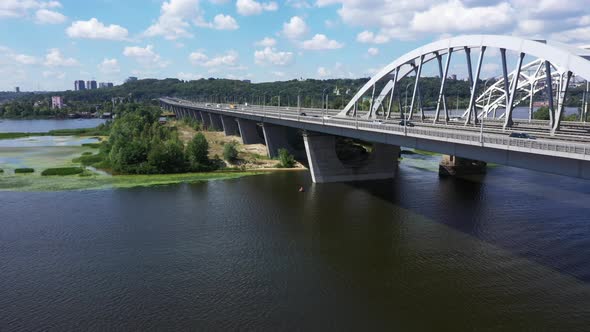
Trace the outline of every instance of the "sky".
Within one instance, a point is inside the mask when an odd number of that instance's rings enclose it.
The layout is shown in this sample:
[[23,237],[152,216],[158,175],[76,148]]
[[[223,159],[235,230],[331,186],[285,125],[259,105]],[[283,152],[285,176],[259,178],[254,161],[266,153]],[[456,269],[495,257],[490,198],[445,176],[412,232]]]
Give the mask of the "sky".
[[[212,77],[250,80],[260,82],[306,78],[351,78],[368,77],[400,56],[431,41],[463,34],[503,34],[542,39],[551,39],[576,45],[590,45],[590,5],[587,0],[291,0],[280,1],[236,0],[0,0],[0,91],[8,91],[20,86],[22,91],[56,90],[72,90],[76,79],[121,83],[129,76],[144,78],[176,78],[187,80]],[[491,61],[485,66],[483,75],[492,75],[499,67]],[[464,75],[465,67],[455,63],[451,68],[460,76]]]

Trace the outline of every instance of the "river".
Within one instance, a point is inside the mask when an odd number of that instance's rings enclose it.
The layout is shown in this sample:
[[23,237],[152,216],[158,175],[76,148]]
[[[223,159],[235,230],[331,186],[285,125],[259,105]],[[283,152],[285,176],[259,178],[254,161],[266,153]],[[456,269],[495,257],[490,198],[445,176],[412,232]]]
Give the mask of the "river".
[[[398,330],[403,331],[478,330],[535,331],[544,330],[583,331],[590,325],[590,187],[586,181],[506,167],[490,167],[487,175],[462,178],[439,178],[435,170],[438,156],[404,155],[397,179],[389,181],[313,185],[307,172],[283,172],[230,180],[142,188],[46,192],[0,192],[0,331],[56,330]],[[300,184],[307,189],[303,194],[297,191]]]
[[69,119],[59,120],[55,119],[33,120],[22,120],[0,119],[0,133],[15,132],[38,133],[47,132],[53,130],[69,129],[88,128],[93,128],[106,121],[103,119]]

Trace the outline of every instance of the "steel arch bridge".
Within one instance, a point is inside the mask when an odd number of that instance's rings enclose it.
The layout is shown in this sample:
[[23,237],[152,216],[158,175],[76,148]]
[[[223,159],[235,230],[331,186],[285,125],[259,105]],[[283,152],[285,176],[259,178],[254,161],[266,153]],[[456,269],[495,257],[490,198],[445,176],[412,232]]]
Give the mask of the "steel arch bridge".
[[[449,122],[449,111],[446,104],[445,88],[447,84],[451,59],[462,53],[466,56],[466,66],[470,87],[469,105],[462,117],[466,125],[492,114],[503,120],[503,129],[513,126],[512,114],[516,105],[528,100],[531,111],[534,96],[542,91],[546,91],[547,101],[550,111],[549,129],[552,134],[559,129],[571,80],[574,75],[586,80],[586,86],[582,107],[585,116],[590,98],[588,91],[590,78],[590,50],[583,49],[552,41],[523,39],[518,37],[494,35],[468,35],[437,41],[414,50],[400,57],[385,67],[365,84],[338,115],[342,117],[351,116],[360,116],[368,119],[380,117],[390,118],[395,94],[399,89],[399,82],[404,78],[413,74],[415,78],[409,111],[404,112],[399,101],[400,115],[403,119],[414,119],[416,107],[420,110],[420,119],[426,122],[420,90],[420,79],[424,65],[436,60],[441,80],[433,123]],[[495,57],[500,56],[502,74],[495,83],[483,91],[477,91],[484,60],[490,49],[497,49]],[[507,52],[517,53],[516,68],[509,72],[507,62]],[[368,111],[362,114],[358,109],[358,103],[366,96],[370,96],[370,106]],[[479,52],[475,70],[472,65],[472,58],[471,54],[474,50]],[[382,91],[377,96],[375,89],[379,83],[385,83]],[[529,63],[523,63],[527,56],[537,58]]]

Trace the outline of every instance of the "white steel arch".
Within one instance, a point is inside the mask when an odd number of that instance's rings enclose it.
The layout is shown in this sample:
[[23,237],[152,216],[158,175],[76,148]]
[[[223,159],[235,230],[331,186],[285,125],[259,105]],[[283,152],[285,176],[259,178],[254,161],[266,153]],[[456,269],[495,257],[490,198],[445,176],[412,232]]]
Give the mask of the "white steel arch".
[[[523,64],[524,57],[528,55],[540,59],[539,65],[544,67],[537,72],[542,74],[534,77],[545,79],[550,98],[549,102],[552,116],[551,127],[552,132],[559,129],[560,121],[569,82],[574,73],[585,80],[590,82],[590,51],[557,42],[541,40],[530,40],[512,36],[490,35],[466,35],[442,40],[431,43],[414,50],[400,57],[385,67],[368,81],[356,94],[338,116],[347,116],[356,111],[355,105],[370,89],[374,89],[375,85],[384,78],[393,79],[396,83],[403,78],[414,72],[416,76],[410,111],[411,116],[415,105],[420,105],[419,80],[422,66],[429,61],[437,59],[442,80],[437,105],[436,115],[434,121],[438,122],[441,104],[445,111],[445,121],[449,121],[444,96],[445,83],[447,79],[450,60],[454,53],[464,51],[467,57],[469,80],[472,85],[470,103],[465,115],[467,123],[472,119],[477,122],[477,106],[480,99],[476,100],[476,86],[479,76],[484,55],[487,48],[498,48],[501,52],[503,75],[502,79],[504,103],[507,107],[504,116],[505,122],[504,127],[512,126],[512,112],[514,105],[522,100],[515,97],[517,90],[521,85]],[[391,92],[392,97],[396,84],[389,82],[375,101],[374,93],[371,102],[371,107],[366,117],[374,117],[385,97]],[[506,62],[506,51],[512,51],[519,54],[516,69],[508,73]],[[554,109],[552,81],[556,75],[555,70],[559,75],[559,90],[556,95],[558,110]],[[471,49],[479,49],[480,53],[474,78],[471,62]],[[535,87],[536,80],[531,85],[533,93],[540,90]],[[441,56],[446,54],[447,58],[443,67]],[[524,68],[531,67],[527,63]]]

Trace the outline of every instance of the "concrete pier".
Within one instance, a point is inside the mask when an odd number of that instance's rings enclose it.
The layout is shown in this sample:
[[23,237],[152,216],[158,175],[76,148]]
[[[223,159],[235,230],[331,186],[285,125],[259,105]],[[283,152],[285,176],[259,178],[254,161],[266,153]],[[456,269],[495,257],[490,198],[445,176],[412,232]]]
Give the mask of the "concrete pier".
[[243,144],[264,144],[265,142],[264,138],[258,133],[257,124],[255,121],[243,119],[238,118],[237,121],[240,134]]
[[202,112],[200,112],[202,119],[203,127],[204,129],[208,129],[211,128],[211,119],[209,115],[209,113],[200,111]]
[[286,149],[297,159],[305,158],[305,151],[302,146],[298,150],[293,142],[298,139],[301,140],[301,136],[297,137],[297,130],[283,126],[269,124],[263,122],[262,126],[264,137],[266,143],[268,155],[271,158],[275,158],[279,156],[278,149]]
[[399,146],[385,144],[375,143],[373,151],[365,162],[353,164],[344,164],[338,157],[336,150],[336,136],[309,132],[303,135],[311,175],[314,183],[345,182],[384,179],[390,179],[395,177],[397,173],[398,161],[400,150]]
[[223,126],[221,118],[221,115],[213,113],[209,113],[211,124],[211,129],[217,131],[223,131]]
[[444,176],[460,176],[464,175],[485,174],[486,172],[487,163],[486,162],[459,157],[451,155],[443,155],[442,159],[439,165],[439,175]]
[[221,117],[222,127],[223,125],[223,130],[226,136],[239,136],[240,134],[237,122],[236,123],[236,118],[228,116],[222,115]]

